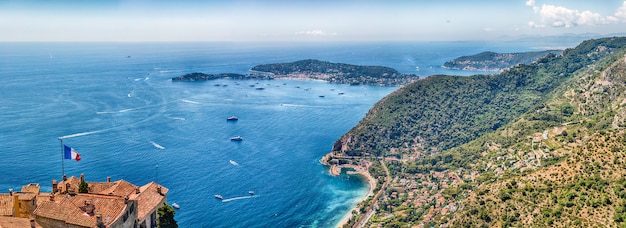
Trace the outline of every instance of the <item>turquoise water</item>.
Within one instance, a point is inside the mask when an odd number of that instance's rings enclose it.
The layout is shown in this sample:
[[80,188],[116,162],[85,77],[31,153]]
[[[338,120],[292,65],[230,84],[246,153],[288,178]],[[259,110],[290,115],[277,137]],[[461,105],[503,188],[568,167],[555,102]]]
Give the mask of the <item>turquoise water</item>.
[[[244,73],[254,65],[312,58],[345,63],[390,66],[403,72],[424,75],[443,73],[467,75],[473,73],[449,70],[439,67],[448,59],[487,50],[498,51],[516,51],[533,50],[536,44],[516,45],[458,42],[454,43],[352,44],[160,43],[0,43],[0,70],[3,81],[0,85],[0,136],[1,151],[0,193],[31,183],[40,183],[45,191],[51,191],[50,180],[61,178],[61,145],[57,137],[65,136],[64,143],[76,149],[81,155],[81,162],[65,161],[65,174],[77,176],[84,173],[88,181],[105,181],[108,175],[114,180],[123,179],[141,186],[153,180],[169,188],[168,202],[181,205],[175,217],[182,227],[333,227],[367,191],[367,185],[357,176],[332,177],[318,161],[331,147],[333,142],[357,123],[375,102],[398,88],[392,87],[354,86],[331,84],[316,81],[262,80],[219,80],[193,83],[171,82],[168,78],[195,71],[210,73]],[[245,139],[241,142],[233,142],[228,139],[239,134]],[[226,118],[232,115],[239,116],[239,121],[227,123]],[[227,202],[220,202],[214,198],[215,193],[224,196]],[[254,197],[248,197],[248,191],[255,191]]]

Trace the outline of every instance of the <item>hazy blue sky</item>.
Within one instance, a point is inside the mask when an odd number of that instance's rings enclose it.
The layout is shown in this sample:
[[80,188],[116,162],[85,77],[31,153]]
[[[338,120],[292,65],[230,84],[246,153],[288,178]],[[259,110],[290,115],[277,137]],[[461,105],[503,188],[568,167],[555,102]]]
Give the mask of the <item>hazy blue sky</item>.
[[446,0],[433,1],[411,0],[301,0],[285,1],[279,0],[181,1],[120,0],[116,1],[66,0],[0,0],[0,41],[342,41],[485,40],[495,39],[505,36],[532,35],[553,35],[567,33],[594,33],[605,34],[626,32],[626,0]]

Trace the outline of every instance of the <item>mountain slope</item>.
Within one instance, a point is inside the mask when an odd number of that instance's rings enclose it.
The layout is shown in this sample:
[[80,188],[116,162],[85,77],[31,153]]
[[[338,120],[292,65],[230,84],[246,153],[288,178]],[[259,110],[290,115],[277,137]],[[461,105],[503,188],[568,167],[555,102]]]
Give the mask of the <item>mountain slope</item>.
[[447,68],[462,70],[501,71],[519,64],[529,64],[549,54],[559,54],[562,50],[547,50],[545,51],[526,52],[516,53],[506,53],[484,52],[468,56],[462,56],[446,62],[442,65]]
[[404,87],[378,102],[362,121],[334,144],[333,151],[326,159],[339,158],[344,163],[360,164],[364,159],[384,161],[389,170],[391,181],[385,181],[383,167],[373,162],[369,171],[381,184],[385,182],[389,187],[380,189],[383,195],[375,201],[368,199],[361,204],[363,208],[371,204],[377,205],[377,212],[369,220],[368,224],[396,227],[409,227],[413,225],[460,227],[527,226],[616,226],[626,221],[626,182],[622,177],[626,172],[626,155],[621,155],[625,147],[626,135],[622,127],[626,125],[626,56],[626,38],[605,38],[586,41],[575,48],[566,50],[559,56],[549,56],[529,65],[520,65],[497,75],[489,76],[482,75],[467,77],[433,76]]

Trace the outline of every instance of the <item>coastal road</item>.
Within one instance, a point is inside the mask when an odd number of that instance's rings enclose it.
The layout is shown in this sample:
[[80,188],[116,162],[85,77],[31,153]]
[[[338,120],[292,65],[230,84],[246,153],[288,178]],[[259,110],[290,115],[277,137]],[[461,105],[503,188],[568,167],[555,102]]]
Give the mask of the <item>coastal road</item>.
[[375,195],[374,197],[363,216],[357,221],[353,227],[354,228],[360,228],[365,227],[366,224],[370,219],[373,215],[375,211],[374,209],[378,203],[378,200],[381,195],[385,192],[385,190],[391,181],[391,177],[388,169],[384,161],[385,160],[379,160],[386,174],[385,180],[382,186],[379,190]]

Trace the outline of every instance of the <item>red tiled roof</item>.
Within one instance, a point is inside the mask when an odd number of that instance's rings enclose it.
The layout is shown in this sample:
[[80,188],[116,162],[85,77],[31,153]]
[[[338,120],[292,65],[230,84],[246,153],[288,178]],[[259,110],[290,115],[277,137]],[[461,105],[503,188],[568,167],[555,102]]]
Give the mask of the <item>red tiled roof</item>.
[[[101,214],[103,223],[107,226],[113,223],[116,219],[120,217],[121,213],[125,211],[126,207],[125,201],[122,197],[116,196],[109,196],[89,194],[79,194],[74,196],[66,195],[59,196],[55,198],[55,201],[47,201],[41,202],[40,206],[34,211],[34,215],[57,220],[64,221],[69,224],[90,227],[95,227],[96,223],[96,213]],[[90,201],[95,207],[95,213],[89,214],[84,210],[86,201]]]
[[117,184],[116,182],[88,182],[89,189],[89,193],[99,193]]
[[[12,217],[0,216],[0,228],[4,228],[4,227],[8,228],[19,227],[31,227],[30,224],[30,219],[28,218]],[[35,223],[35,227],[40,228],[41,228],[41,226]]]
[[12,216],[13,214],[13,196],[12,196],[8,194],[0,194],[0,216]]
[[61,181],[58,185],[59,188],[61,188],[61,192],[63,192],[67,191],[66,188],[66,184],[69,183],[70,185],[70,189],[72,189],[76,192],[78,192],[78,186],[80,183],[80,179],[74,176],[72,176],[65,181]]
[[138,187],[135,185],[131,183],[124,180],[121,180],[114,182],[116,184],[100,192],[96,192],[99,194],[111,195],[122,196],[129,196],[129,195],[134,193]]
[[[154,182],[150,182],[140,188],[140,193],[131,196],[131,199],[137,200],[138,208],[138,213],[137,217],[140,222],[153,211],[158,209],[160,203],[163,202],[168,191],[168,189]],[[156,190],[160,187],[161,189],[161,194]]]
[[37,196],[33,193],[27,192],[21,192],[17,193],[13,193],[18,195],[18,199],[21,201],[29,201],[36,197]]

